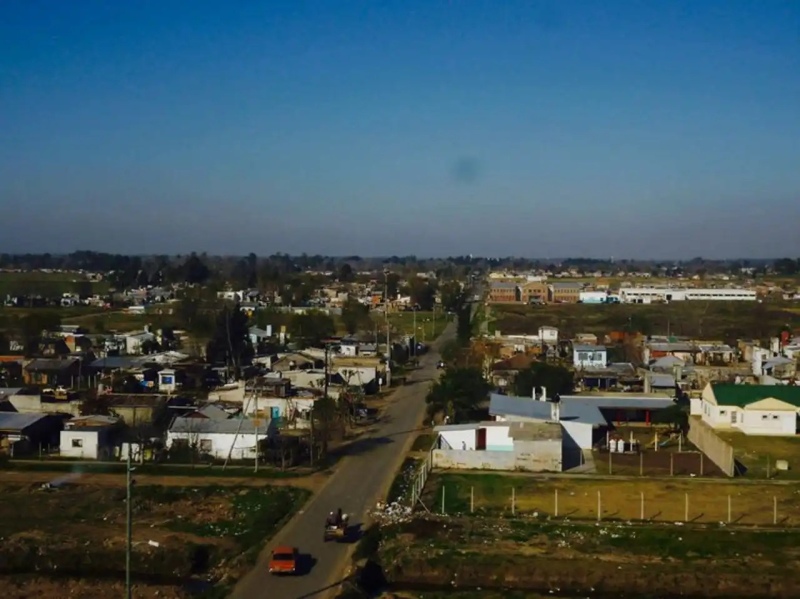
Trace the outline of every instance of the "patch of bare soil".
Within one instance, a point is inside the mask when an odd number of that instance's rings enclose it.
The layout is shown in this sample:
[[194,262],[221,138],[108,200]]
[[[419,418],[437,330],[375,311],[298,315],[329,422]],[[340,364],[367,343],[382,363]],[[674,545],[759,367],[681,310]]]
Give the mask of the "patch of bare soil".
[[[138,484],[177,487],[194,487],[209,486],[262,487],[289,486],[302,488],[315,492],[326,482],[331,474],[323,472],[318,472],[310,475],[294,478],[284,478],[270,479],[249,477],[211,476],[165,476],[145,474],[137,474],[135,477]],[[59,477],[57,473],[13,471],[0,471],[0,484],[18,484],[38,486]],[[82,475],[74,481],[86,486],[109,487],[124,487],[126,483],[124,475],[117,474],[87,473]]]
[[[32,599],[55,598],[96,599],[106,599],[110,597],[124,597],[124,583],[111,581],[90,581],[75,579],[67,579],[33,578],[0,576],[0,594],[5,599]],[[146,585],[136,584],[132,590],[132,598],[137,599],[187,599],[190,595],[184,591],[171,586],[157,585]]]

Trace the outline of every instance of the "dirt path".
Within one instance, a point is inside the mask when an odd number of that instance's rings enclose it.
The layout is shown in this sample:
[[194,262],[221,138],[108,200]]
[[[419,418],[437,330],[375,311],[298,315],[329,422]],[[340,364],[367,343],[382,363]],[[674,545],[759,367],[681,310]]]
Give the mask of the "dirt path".
[[[291,486],[305,489],[315,492],[325,483],[330,474],[321,472],[302,477],[277,479],[270,479],[247,477],[241,477],[187,476],[139,474],[133,474],[137,484],[148,485],[194,487],[214,485],[219,486],[239,486],[254,487]],[[0,484],[23,484],[27,485],[42,484],[56,479],[63,475],[57,473],[10,471],[0,471]],[[73,482],[81,484],[109,487],[125,487],[126,480],[123,474],[88,473],[82,475]]]

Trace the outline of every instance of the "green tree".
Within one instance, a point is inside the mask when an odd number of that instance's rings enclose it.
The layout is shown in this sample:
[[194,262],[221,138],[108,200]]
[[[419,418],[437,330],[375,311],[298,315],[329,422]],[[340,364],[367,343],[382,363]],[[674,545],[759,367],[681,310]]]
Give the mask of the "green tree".
[[432,310],[435,304],[436,292],[436,286],[428,281],[418,278],[414,278],[409,284],[409,289],[412,305],[418,305],[421,310],[426,311]]
[[341,282],[351,282],[354,280],[355,276],[352,266],[348,263],[343,263],[339,269],[338,274],[338,280]]
[[224,363],[234,368],[234,372],[238,379],[241,374],[242,366],[249,364],[254,354],[249,335],[249,324],[247,316],[243,313],[237,302],[236,306],[227,305],[218,313],[213,334],[207,345],[206,352],[208,361],[212,363]]
[[456,281],[449,281],[440,286],[441,303],[445,310],[449,311],[453,311],[457,310],[464,300],[463,293],[460,284]]
[[289,331],[292,338],[300,340],[306,344],[318,347],[323,339],[333,336],[336,331],[335,323],[329,315],[319,311],[310,311],[303,314],[297,314],[292,317],[289,326]]
[[354,298],[349,297],[344,304],[342,308],[341,319],[346,331],[350,334],[353,334],[364,328],[371,328],[371,320],[369,314],[369,308]]
[[557,394],[567,394],[572,392],[574,388],[574,374],[568,369],[563,367],[542,362],[533,362],[529,368],[518,373],[514,381],[514,393],[519,396],[531,396],[534,387],[546,387],[548,395]]
[[486,399],[491,387],[484,378],[480,370],[475,368],[458,368],[446,371],[441,377],[431,388],[426,399],[429,415],[441,413],[448,417],[451,423],[467,419],[475,413]]
[[184,280],[190,284],[197,284],[201,285],[207,282],[211,274],[209,268],[198,255],[193,252],[183,265],[182,271],[183,271]]

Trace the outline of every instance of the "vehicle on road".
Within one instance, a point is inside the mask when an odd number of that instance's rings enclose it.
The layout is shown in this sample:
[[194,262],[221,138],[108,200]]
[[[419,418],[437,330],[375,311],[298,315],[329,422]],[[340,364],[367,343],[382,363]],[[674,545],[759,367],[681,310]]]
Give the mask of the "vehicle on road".
[[342,514],[342,510],[340,509],[334,514],[332,511],[326,519],[323,540],[326,542],[330,540],[340,541],[345,539],[347,535],[348,523],[349,518],[347,514]]
[[273,550],[269,564],[269,572],[272,574],[297,574],[298,549],[288,546],[279,546]]

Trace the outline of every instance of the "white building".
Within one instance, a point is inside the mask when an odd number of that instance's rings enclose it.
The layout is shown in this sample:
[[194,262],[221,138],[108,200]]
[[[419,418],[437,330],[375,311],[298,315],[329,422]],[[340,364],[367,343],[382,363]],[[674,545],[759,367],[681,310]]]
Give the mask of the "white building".
[[120,422],[119,418],[99,415],[78,416],[65,423],[64,428],[60,433],[60,456],[65,458],[82,459],[109,459],[113,457],[114,451],[114,435]]
[[562,431],[558,423],[510,422],[482,422],[435,427],[439,438],[431,455],[434,467],[444,469],[470,469],[545,472],[559,472],[563,470]]
[[625,303],[645,303],[692,300],[711,301],[755,301],[757,297],[756,291],[742,288],[721,288],[717,289],[653,287],[633,287],[621,289],[619,294],[620,302]]
[[274,435],[276,430],[272,421],[268,419],[255,419],[234,417],[221,419],[191,416],[176,417],[167,432],[167,447],[171,449],[181,445],[194,449],[202,454],[206,454],[218,459],[225,459],[230,455],[230,459],[239,460],[253,459],[256,454],[257,443],[267,439]]
[[800,411],[800,387],[781,385],[757,385],[709,383],[704,390],[700,399],[691,401],[691,414],[702,418],[705,423],[717,430],[734,430],[750,435],[762,435],[793,436],[797,434],[797,422]]
[[573,364],[576,369],[602,369],[606,367],[608,362],[607,355],[607,350],[604,346],[588,345],[573,345]]
[[550,326],[540,326],[539,329],[539,339],[542,343],[547,344],[554,344],[558,342],[559,334],[558,328]]

